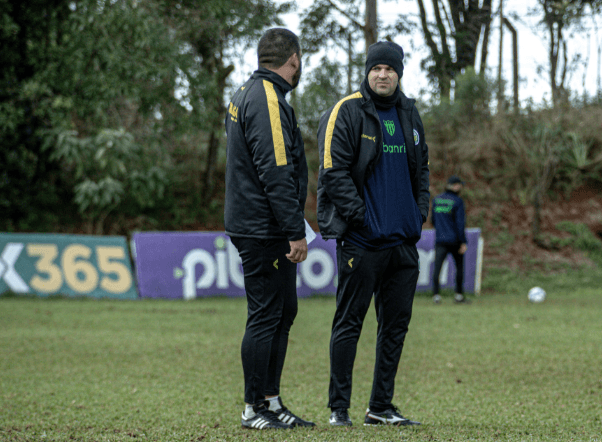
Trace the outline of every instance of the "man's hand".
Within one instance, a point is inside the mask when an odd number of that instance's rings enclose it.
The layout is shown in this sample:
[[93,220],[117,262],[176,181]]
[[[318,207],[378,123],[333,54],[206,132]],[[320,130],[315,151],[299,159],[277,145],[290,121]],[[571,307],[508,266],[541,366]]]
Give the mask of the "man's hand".
[[464,242],[460,247],[458,251],[459,254],[462,255],[467,251],[467,246]]
[[291,248],[290,253],[286,254],[286,256],[291,262],[295,263],[299,263],[304,261],[307,257],[307,242],[305,238],[295,241],[289,241],[289,243]]

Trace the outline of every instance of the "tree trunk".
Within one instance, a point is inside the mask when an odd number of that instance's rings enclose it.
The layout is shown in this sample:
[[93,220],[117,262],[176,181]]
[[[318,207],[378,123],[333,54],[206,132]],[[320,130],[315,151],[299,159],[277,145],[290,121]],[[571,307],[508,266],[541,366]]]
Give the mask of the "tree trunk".
[[234,69],[234,66],[224,67],[221,60],[215,60],[217,66],[216,81],[216,88],[213,107],[215,116],[212,120],[205,167],[203,173],[203,177],[201,195],[201,202],[205,205],[210,201],[213,191],[213,176],[216,165],[220,138],[219,134],[223,129],[223,123],[226,109],[223,104],[222,99],[225,95],[226,79]]
[[[435,61],[435,66],[433,70],[434,75],[437,79],[440,93],[440,100],[449,100],[451,96],[451,81],[453,77],[452,72],[452,61],[447,38],[447,32],[441,14],[439,4],[439,0],[432,0],[434,13],[436,21],[436,25],[441,41],[441,52],[438,51],[437,45],[434,41],[430,32],[427,26],[425,34],[427,37],[428,44]],[[421,0],[419,0],[421,12],[421,18],[423,25],[423,29],[426,25],[426,13]]]
[[351,95],[352,91],[352,80],[353,58],[353,46],[352,37],[351,33],[348,33],[347,38],[347,44],[348,42],[347,51],[348,58],[347,79],[347,96]]
[[481,57],[479,69],[479,73],[481,76],[485,76],[487,67],[488,47],[489,41],[489,37],[491,26],[491,13],[489,10],[489,18],[486,23],[483,35],[483,40],[481,50]]
[[598,28],[596,28],[596,43],[598,54],[598,67],[596,71],[596,82],[597,90],[598,94],[602,95],[602,39],[599,43],[598,40]]
[[500,8],[499,12],[500,16],[499,33],[499,47],[498,70],[498,77],[497,79],[498,83],[497,104],[498,113],[502,113],[504,109],[504,89],[502,73],[503,69],[503,8],[503,0],[500,0]]
[[366,45],[366,53],[370,45],[378,41],[378,30],[377,7],[377,0],[366,0],[365,19],[365,24],[363,28],[365,41]]
[[431,0],[435,22],[428,22],[426,9],[423,0],[417,0],[419,11],[421,28],[430,51],[433,64],[428,67],[430,77],[437,80],[441,99],[450,99],[451,81],[459,73],[468,67],[475,67],[479,42],[484,29],[481,64],[481,75],[485,74],[491,16],[491,8],[492,0],[466,0],[462,1],[454,0]]
[[451,98],[451,78],[445,75],[442,75],[438,77],[438,78],[440,93],[440,98],[443,99],[450,100]]
[[[565,83],[568,60],[568,55],[566,51],[566,43],[563,36],[563,25],[559,23],[548,24],[550,39],[549,57],[550,59],[550,72],[549,72],[552,97],[552,101],[554,106],[558,105],[565,97]],[[562,52],[562,62],[559,60]],[[560,79],[558,73],[561,72]]]
[[504,17],[504,25],[508,28],[512,35],[513,59],[513,109],[516,114],[519,110],[519,81],[518,58],[518,43],[517,38],[518,38],[516,29],[513,26],[508,19]]

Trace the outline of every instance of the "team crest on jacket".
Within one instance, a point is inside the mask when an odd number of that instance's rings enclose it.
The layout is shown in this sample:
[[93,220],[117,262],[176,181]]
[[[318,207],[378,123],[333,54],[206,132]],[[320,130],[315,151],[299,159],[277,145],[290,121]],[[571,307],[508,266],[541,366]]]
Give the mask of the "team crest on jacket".
[[395,132],[395,125],[394,121],[390,120],[384,120],[384,124],[386,128],[386,129],[390,136],[393,136]]
[[417,130],[415,129],[413,129],[413,133],[414,141],[415,145],[418,145],[420,140],[419,138],[419,134]]

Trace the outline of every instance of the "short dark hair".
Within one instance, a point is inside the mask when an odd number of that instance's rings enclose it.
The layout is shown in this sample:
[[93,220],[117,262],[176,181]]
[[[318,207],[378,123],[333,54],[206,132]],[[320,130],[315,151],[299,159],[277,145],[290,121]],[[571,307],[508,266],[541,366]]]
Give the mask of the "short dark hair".
[[259,67],[270,68],[276,69],[282,66],[287,62],[291,55],[296,54],[300,55],[300,46],[298,37],[294,33],[287,29],[281,28],[272,28],[265,32],[258,44],[257,54]]

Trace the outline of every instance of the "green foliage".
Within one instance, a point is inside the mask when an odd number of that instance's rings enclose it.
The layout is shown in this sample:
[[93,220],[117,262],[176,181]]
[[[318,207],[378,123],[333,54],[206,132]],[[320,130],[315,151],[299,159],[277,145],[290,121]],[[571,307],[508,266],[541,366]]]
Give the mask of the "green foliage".
[[55,142],[51,138],[54,148],[50,159],[60,162],[73,171],[76,184],[74,190],[75,202],[83,216],[96,224],[95,233],[103,234],[103,221],[111,211],[119,209],[123,212],[133,212],[155,206],[164,196],[167,183],[167,171],[157,165],[163,163],[160,156],[161,152],[157,150],[153,152],[136,143],[132,134],[119,130],[104,129],[94,136],[81,138],[74,131],[59,132]]
[[[332,5],[328,0],[316,0],[304,11],[300,22],[302,47],[305,53],[316,53],[323,49],[326,42],[332,42],[341,48],[347,49],[350,38],[353,47],[357,46],[358,39],[360,30],[355,21],[348,18],[351,17],[357,17],[360,13],[355,1],[346,1],[345,8],[346,15],[340,14]],[[343,17],[343,23],[340,22]]]
[[[273,0],[151,0],[34,0],[22,1],[0,0],[0,213],[0,231],[81,231],[83,219],[88,230],[125,233],[132,228],[196,229],[211,221],[212,227],[221,228],[224,150],[223,115],[231,75],[243,50],[254,47],[265,28],[282,24],[279,17],[294,10],[294,2],[277,2]],[[491,82],[469,68],[456,77],[453,101],[443,100],[422,114],[429,144],[432,178],[457,173],[480,184],[469,190],[475,199],[516,199],[531,204],[536,187],[568,195],[584,183],[602,182],[602,110],[599,99],[555,109],[525,110],[521,115],[490,115]],[[347,93],[347,71],[351,68],[351,89],[356,90],[363,76],[363,55],[357,53],[360,26],[347,24],[347,20],[326,1],[319,0],[303,11],[301,36],[306,54],[333,44],[351,54],[350,66],[337,65],[325,57],[314,69],[305,69],[301,88],[291,95],[304,134],[310,171],[317,171],[318,159],[315,135],[320,115]],[[361,15],[363,1],[343,0],[336,3],[353,18]],[[390,33],[407,32],[408,20],[401,20]],[[315,175],[310,178],[310,200],[316,189]],[[100,148],[110,139],[122,148]],[[599,7],[599,1],[581,3]]]
[[317,132],[320,118],[328,109],[336,104],[339,100],[345,96],[346,91],[341,85],[347,83],[344,79],[344,73],[339,63],[329,60],[329,57],[325,56],[320,61],[317,67],[311,71],[302,78],[303,86],[302,94],[296,94],[293,101],[300,125],[308,136],[314,139]]
[[595,155],[594,144],[594,140],[588,140],[581,135],[575,132],[566,132],[564,139],[565,145],[560,154],[558,174],[556,178],[558,188],[564,190],[568,196],[574,190],[588,181],[595,181],[602,182],[602,154]]
[[38,112],[37,103],[30,97],[37,90],[44,94],[48,87],[36,85],[32,78],[38,65],[46,58],[46,50],[50,43],[49,35],[55,33],[60,27],[68,10],[66,1],[57,0],[49,2],[34,0],[27,2],[12,2],[1,0],[0,5],[1,30],[0,35],[0,63],[2,67],[0,71],[0,213],[0,229],[31,229],[33,223],[41,222],[44,215],[60,201],[60,179],[57,165],[48,162],[48,155],[40,152],[40,143],[37,130],[47,124]]
[[119,117],[114,111],[125,98],[139,112],[148,114],[154,110],[157,103],[169,99],[173,90],[177,67],[184,61],[178,50],[178,43],[169,38],[169,32],[148,8],[130,0],[113,1],[86,1],[74,2],[73,11],[67,22],[62,36],[49,54],[53,62],[40,71],[39,78],[54,89],[53,103],[67,96],[72,104],[64,110],[74,112],[76,117],[85,119],[88,126],[119,124]]
[[[434,135],[442,139],[450,140],[460,135],[463,130],[470,127],[475,128],[484,128],[491,116],[490,106],[493,90],[493,82],[486,77],[475,73],[474,68],[470,67],[455,77],[454,100],[442,99],[433,104],[425,114],[424,119],[433,125],[432,130]],[[443,129],[439,126],[443,124]]]
[[481,168],[477,165],[482,154],[487,154],[487,146],[481,146],[484,140],[476,140],[472,138],[479,134],[488,133],[491,129],[491,117],[489,105],[492,97],[493,83],[487,77],[476,74],[472,68],[468,68],[456,77],[453,101],[445,98],[432,103],[427,110],[421,114],[425,125],[425,132],[430,148],[429,154],[431,163],[431,170],[448,175],[454,173],[473,178]]
[[513,235],[506,230],[502,230],[495,235],[492,241],[487,246],[494,250],[504,251],[513,243],[515,239]]
[[549,189],[562,190],[569,194],[591,177],[597,176],[595,172],[602,166],[599,159],[591,158],[593,152],[588,146],[593,145],[574,132],[565,130],[561,125],[555,125],[545,121],[535,121],[525,118],[513,129],[505,135],[506,145],[509,149],[503,162],[510,161],[513,166],[490,172],[494,174],[504,175],[504,180],[511,181],[516,190],[524,190],[529,193],[528,200],[532,199],[532,193],[538,191],[545,192]]
[[467,67],[463,72],[455,77],[454,100],[454,105],[456,112],[460,115],[463,122],[477,122],[482,123],[490,117],[490,103],[493,91],[493,82],[483,75],[476,73],[473,67]]
[[[484,183],[486,188],[494,190],[489,197],[501,199],[516,198],[523,204],[531,204],[536,191],[544,195],[547,191],[562,192],[567,195],[588,181],[600,181],[602,166],[602,132],[592,127],[600,127],[594,122],[602,116],[602,109],[595,106],[584,108],[568,108],[552,110],[529,111],[521,115],[502,115],[488,116],[486,112],[474,114],[486,108],[484,99],[481,105],[473,108],[474,98],[464,101],[460,99],[451,103],[444,101],[432,107],[423,115],[430,149],[431,171],[443,171],[445,175],[456,173]],[[456,85],[465,91],[485,90],[473,86],[467,88],[460,82]],[[476,116],[468,118],[471,113]]]
[[[270,0],[224,2],[216,0],[187,0],[176,4],[168,1],[100,0],[10,2],[2,0],[0,4],[2,56],[4,61],[0,94],[0,138],[4,146],[0,151],[0,209],[9,213],[1,221],[0,229],[22,229],[36,212],[55,213],[73,203],[89,225],[86,230],[98,232],[106,231],[103,222],[110,212],[118,218],[136,217],[161,203],[162,217],[180,219],[179,211],[195,214],[186,204],[202,207],[201,199],[190,193],[202,193],[207,187],[199,185],[199,175],[210,181],[220,156],[216,150],[222,137],[224,88],[227,76],[234,68],[229,62],[237,57],[239,49],[255,42],[266,27],[278,22],[277,15],[290,10],[292,3],[276,4]],[[218,140],[206,150],[203,142],[208,139]],[[77,224],[78,218],[73,216],[67,223]]]
[[[239,59],[241,51],[255,45],[266,28],[282,24],[278,15],[289,11],[293,5],[290,1],[277,4],[271,0],[233,0],[225,2],[221,0],[186,0],[175,2],[168,0],[156,0],[162,15],[179,39],[186,42],[182,50],[186,56],[197,63],[197,67],[181,74],[179,80],[181,87],[177,90],[186,106],[197,118],[197,126],[192,130],[198,132],[199,128],[205,135],[206,142],[201,147],[203,156],[196,171],[195,177],[182,191],[197,193],[187,200],[190,206],[183,211],[203,212],[215,195],[221,188],[216,181],[225,164],[220,160],[225,157],[223,140],[224,134],[223,128],[227,98],[225,92],[229,82],[229,76],[235,69],[234,61]],[[182,143],[180,147],[187,152],[184,156],[199,156],[199,145],[195,143],[186,145]],[[179,211],[180,202],[176,201],[173,211]]]
[[602,265],[602,242],[590,229],[586,224],[580,223],[573,223],[569,221],[562,221],[556,227],[556,229],[570,233],[572,237],[567,243],[573,247],[579,250],[585,251],[591,259]]
[[179,38],[186,43],[182,51],[197,62],[197,67],[182,73],[181,82],[186,85],[182,91],[191,107],[205,116],[200,122],[207,131],[213,130],[215,124],[223,124],[223,103],[227,98],[223,95],[227,78],[235,68],[234,63],[245,49],[254,48],[265,29],[274,25],[283,25],[278,15],[290,12],[293,6],[293,2],[281,2],[277,4],[271,0],[233,0],[226,2],[219,0],[185,0],[175,3],[168,0],[156,0],[161,15]]
[[[177,73],[185,71],[195,64],[193,59],[184,57],[181,50],[182,43],[171,38],[173,34],[163,24],[151,3],[142,3],[131,0],[104,1],[82,0],[70,2],[24,2],[1,2],[3,20],[11,25],[2,35],[2,46],[16,50],[3,53],[8,58],[0,93],[0,136],[3,146],[0,150],[0,205],[8,214],[1,220],[9,230],[16,222],[16,228],[28,228],[23,222],[36,212],[49,213],[61,211],[73,199],[75,182],[83,176],[81,167],[89,158],[75,159],[72,154],[84,152],[73,139],[58,146],[52,143],[61,139],[57,134],[77,134],[91,150],[98,134],[122,131],[130,133],[140,144],[161,136],[159,131],[169,124],[171,132],[189,118],[174,96]],[[96,209],[115,205],[119,195],[131,186],[121,188],[108,178],[95,188],[91,183],[78,187],[76,201],[81,208],[96,194]],[[70,166],[79,164],[81,168],[70,169],[60,162],[59,158],[67,158]],[[102,160],[89,163],[86,176],[94,165],[101,164]],[[132,182],[140,181],[140,177],[131,177]],[[102,167],[96,172],[105,173]]]

